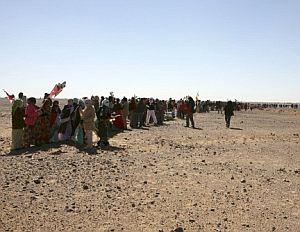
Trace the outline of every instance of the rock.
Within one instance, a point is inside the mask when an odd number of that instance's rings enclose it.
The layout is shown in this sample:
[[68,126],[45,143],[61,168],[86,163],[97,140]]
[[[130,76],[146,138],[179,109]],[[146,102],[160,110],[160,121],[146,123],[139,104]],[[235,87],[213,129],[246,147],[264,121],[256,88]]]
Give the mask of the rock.
[[242,178],[241,183],[246,183],[246,181],[247,180],[243,179]]
[[34,181],[35,184],[40,184],[42,182],[38,179],[37,179],[35,180]]
[[86,185],[83,185],[83,189],[86,190],[90,188]]
[[174,232],[184,232],[183,228],[181,227],[179,227],[175,229]]

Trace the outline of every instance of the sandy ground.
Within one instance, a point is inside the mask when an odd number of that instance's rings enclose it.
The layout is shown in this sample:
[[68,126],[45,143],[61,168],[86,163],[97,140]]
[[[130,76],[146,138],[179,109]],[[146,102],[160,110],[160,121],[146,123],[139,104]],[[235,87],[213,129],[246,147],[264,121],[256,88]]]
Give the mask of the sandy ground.
[[184,121],[167,122],[164,127],[152,127],[148,130],[134,130],[119,134],[111,140],[111,150],[95,150],[91,154],[68,145],[47,146],[15,154],[9,153],[11,127],[10,116],[10,106],[2,100],[0,110],[0,231],[165,231],[288,231],[295,232],[300,231],[300,112],[291,110],[279,111],[270,111],[237,112],[232,123],[232,129],[225,128],[223,116],[214,112],[195,115],[196,126],[200,129],[191,129],[183,127]]

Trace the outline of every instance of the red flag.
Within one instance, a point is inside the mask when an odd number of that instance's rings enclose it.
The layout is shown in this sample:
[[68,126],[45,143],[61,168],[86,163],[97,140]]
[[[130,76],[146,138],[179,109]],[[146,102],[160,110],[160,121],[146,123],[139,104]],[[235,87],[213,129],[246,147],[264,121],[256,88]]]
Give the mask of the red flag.
[[4,93],[5,92],[7,96],[6,98],[11,102],[14,100],[14,95],[10,95],[8,92],[3,89]]
[[63,89],[64,87],[65,89],[66,83],[67,82],[62,82],[64,83],[60,83],[56,84],[50,93],[49,97],[52,98],[52,97],[56,97]]

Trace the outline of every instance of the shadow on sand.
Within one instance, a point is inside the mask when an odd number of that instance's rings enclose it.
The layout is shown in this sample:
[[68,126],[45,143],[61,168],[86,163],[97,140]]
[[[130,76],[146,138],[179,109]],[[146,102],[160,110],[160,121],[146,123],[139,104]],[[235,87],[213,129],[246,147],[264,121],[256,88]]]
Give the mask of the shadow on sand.
[[238,128],[230,127],[231,130],[242,130],[244,129]]
[[191,127],[186,127],[185,125],[186,128],[196,130],[204,130],[202,128],[198,127],[193,127],[195,128]]
[[82,147],[78,148],[79,151],[85,153],[87,153],[91,155],[96,154],[98,154],[98,151],[120,151],[125,150],[125,149],[121,147],[118,147],[110,145],[106,147],[95,146],[91,148],[86,148]]
[[[25,155],[31,155],[41,152],[39,151],[46,152],[54,148],[59,148],[64,144],[75,147],[81,152],[87,153],[90,154],[97,154],[99,150],[100,152],[101,150],[112,151],[120,151],[125,149],[121,147],[112,146],[104,147],[95,146],[91,148],[87,148],[82,146],[75,146],[74,144],[67,142],[59,142],[61,143],[44,144],[46,145],[38,146],[33,146],[29,148],[19,149],[20,150],[11,151],[8,153],[4,155],[1,156],[5,157],[9,157]],[[55,150],[52,152],[48,154],[51,155],[60,155],[64,153],[68,153],[65,151],[59,150]]]
[[26,155],[38,153],[40,151],[47,151],[53,148],[57,148],[61,147],[62,144],[66,144],[67,143],[58,142],[60,143],[55,143],[47,144],[39,146],[34,146],[27,148],[20,149],[12,151],[2,156],[13,156]]

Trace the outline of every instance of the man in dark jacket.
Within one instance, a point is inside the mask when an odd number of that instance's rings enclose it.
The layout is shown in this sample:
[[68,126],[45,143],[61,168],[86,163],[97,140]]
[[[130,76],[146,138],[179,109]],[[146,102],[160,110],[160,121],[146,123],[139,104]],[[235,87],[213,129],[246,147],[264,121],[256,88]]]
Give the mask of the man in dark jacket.
[[228,101],[225,107],[224,106],[225,117],[226,127],[228,128],[230,127],[230,123],[231,117],[234,115],[233,110],[234,112],[234,107],[232,101]]
[[186,127],[189,127],[189,121],[191,121],[192,128],[195,128],[194,120],[193,119],[193,115],[195,107],[195,103],[192,97],[188,97],[186,111]]
[[146,106],[143,98],[141,98],[138,102],[137,104],[136,113],[137,127],[139,128],[143,127],[145,123],[144,121],[144,117],[143,117],[146,111]]

